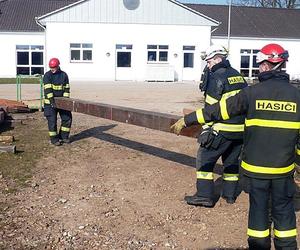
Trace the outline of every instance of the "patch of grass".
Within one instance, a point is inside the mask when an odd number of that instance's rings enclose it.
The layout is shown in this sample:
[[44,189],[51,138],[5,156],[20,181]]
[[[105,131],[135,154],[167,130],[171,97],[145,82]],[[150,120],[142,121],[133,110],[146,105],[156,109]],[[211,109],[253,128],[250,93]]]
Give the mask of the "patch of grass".
[[46,121],[42,117],[42,113],[37,112],[29,115],[35,119],[25,120],[23,123],[25,124],[19,124],[14,128],[0,127],[0,133],[2,129],[1,135],[13,135],[15,139],[14,145],[16,145],[17,152],[16,154],[6,153],[0,153],[0,171],[4,178],[6,179],[9,186],[7,187],[6,192],[10,193],[14,192],[20,188],[28,185],[28,181],[31,179],[33,171],[38,161],[48,149],[48,135]]
[[[26,78],[21,78],[21,84],[40,84],[40,79],[38,78],[28,78],[24,77]],[[16,78],[0,78],[0,84],[16,84]]]

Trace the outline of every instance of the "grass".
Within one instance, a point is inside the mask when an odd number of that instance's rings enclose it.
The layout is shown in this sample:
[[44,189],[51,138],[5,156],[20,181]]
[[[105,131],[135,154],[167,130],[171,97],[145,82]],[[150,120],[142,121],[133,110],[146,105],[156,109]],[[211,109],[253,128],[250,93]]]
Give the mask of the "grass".
[[43,152],[46,152],[48,147],[48,136],[47,127],[45,121],[41,117],[42,115],[37,112],[32,114],[34,119],[26,120],[24,121],[25,125],[23,124],[18,124],[13,128],[8,127],[0,126],[0,131],[1,135],[13,135],[15,139],[14,145],[16,145],[17,152],[16,154],[6,153],[0,153],[0,172],[7,181],[8,187],[4,190],[1,191],[4,193],[13,193],[19,189],[28,185],[32,176],[33,171],[35,168],[36,164],[41,157],[43,157]]
[[[40,84],[40,79],[38,78],[31,78],[25,77],[23,78],[22,76],[21,80],[21,84]],[[0,78],[0,84],[16,84],[16,78]]]

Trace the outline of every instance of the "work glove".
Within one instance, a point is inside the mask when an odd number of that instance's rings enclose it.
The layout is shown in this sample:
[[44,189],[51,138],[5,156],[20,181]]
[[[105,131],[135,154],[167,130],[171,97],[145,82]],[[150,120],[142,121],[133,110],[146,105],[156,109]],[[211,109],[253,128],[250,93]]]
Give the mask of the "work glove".
[[183,117],[181,118],[174,124],[170,127],[171,132],[175,133],[175,134],[179,135],[182,129],[186,127],[186,125]]

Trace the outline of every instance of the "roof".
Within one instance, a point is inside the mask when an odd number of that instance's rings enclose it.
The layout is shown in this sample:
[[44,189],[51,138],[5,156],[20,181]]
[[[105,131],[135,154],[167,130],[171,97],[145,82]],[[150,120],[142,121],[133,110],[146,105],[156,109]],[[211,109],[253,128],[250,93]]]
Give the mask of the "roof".
[[35,21],[35,17],[40,16],[78,1],[79,0],[0,0],[0,31],[9,32],[16,31],[23,32],[35,32],[44,31],[41,27],[37,25]]
[[[37,18],[39,24],[45,26],[49,23],[93,23],[136,24],[167,25],[175,25],[210,26],[215,26],[219,25],[219,22],[196,11],[174,0],[138,0],[135,2],[131,0],[82,0],[46,14]],[[128,9],[125,5],[130,3],[139,3],[141,7],[140,8]]]
[[[231,11],[231,37],[244,37],[267,38],[277,38],[300,39],[300,29],[299,25],[300,21],[300,9],[265,8],[260,7],[232,6]],[[228,19],[229,7],[225,5],[216,5],[194,4],[186,4],[187,6],[216,20],[221,22],[220,26],[211,35],[215,37],[220,36],[227,36],[228,28]]]

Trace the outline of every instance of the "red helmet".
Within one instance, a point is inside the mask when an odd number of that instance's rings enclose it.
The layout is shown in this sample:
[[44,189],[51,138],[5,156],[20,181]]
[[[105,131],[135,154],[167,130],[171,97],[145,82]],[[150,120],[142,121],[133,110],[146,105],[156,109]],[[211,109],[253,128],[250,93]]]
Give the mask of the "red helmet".
[[60,64],[60,63],[59,59],[55,58],[51,58],[49,61],[49,67],[51,68],[55,68],[59,66]]
[[269,44],[267,45],[266,45],[257,53],[256,62],[259,63],[266,61],[273,63],[280,63],[288,60],[289,55],[287,51],[281,46],[277,44]]

